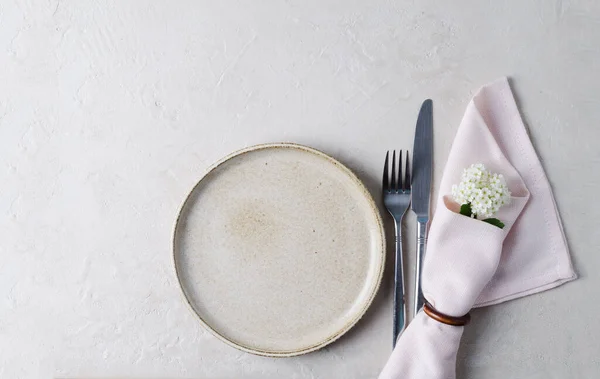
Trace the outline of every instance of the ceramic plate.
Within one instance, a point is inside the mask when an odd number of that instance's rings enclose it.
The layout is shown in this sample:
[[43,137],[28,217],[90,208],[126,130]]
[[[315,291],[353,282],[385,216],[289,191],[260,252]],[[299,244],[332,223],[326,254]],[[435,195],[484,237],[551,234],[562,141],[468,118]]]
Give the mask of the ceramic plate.
[[337,339],[357,322],[370,304],[379,286],[384,264],[384,237],[380,216],[372,198],[363,185],[351,171],[332,158],[311,148],[292,144],[270,144],[252,147],[233,154],[215,165],[192,190],[181,209],[174,231],[174,256],[176,271],[186,299],[205,327],[222,340],[242,350],[267,356],[292,356],[315,350]]

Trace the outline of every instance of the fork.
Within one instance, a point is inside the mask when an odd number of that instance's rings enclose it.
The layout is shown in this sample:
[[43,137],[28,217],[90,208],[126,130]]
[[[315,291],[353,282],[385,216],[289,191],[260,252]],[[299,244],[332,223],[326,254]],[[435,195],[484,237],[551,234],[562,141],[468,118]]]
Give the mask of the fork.
[[399,151],[398,169],[396,171],[396,151],[394,150],[392,155],[391,164],[391,179],[390,181],[389,162],[389,150],[386,154],[383,176],[382,187],[384,205],[393,218],[395,223],[395,281],[394,292],[393,331],[393,346],[395,346],[398,336],[406,326],[406,308],[404,288],[404,275],[402,245],[402,221],[411,201],[411,183],[409,167],[409,154],[407,150],[406,155],[406,165],[403,178],[402,171],[402,150]]

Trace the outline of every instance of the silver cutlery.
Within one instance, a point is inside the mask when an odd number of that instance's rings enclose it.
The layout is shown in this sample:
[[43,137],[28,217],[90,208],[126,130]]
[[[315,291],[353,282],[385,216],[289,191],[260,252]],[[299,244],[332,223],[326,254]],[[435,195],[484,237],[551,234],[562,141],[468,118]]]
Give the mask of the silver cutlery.
[[402,243],[402,221],[411,201],[411,193],[409,163],[409,156],[407,151],[406,156],[406,166],[403,176],[402,163],[402,149],[399,153],[398,166],[396,170],[396,151],[394,150],[392,155],[391,164],[391,178],[390,180],[389,159],[389,151],[387,152],[385,160],[382,185],[384,205],[393,218],[395,223],[395,276],[393,326],[393,345],[394,347],[398,336],[406,326],[406,308],[404,288],[404,277]]
[[420,279],[423,260],[426,253],[427,237],[427,232],[429,220],[429,215],[432,171],[433,145],[433,129],[432,100],[426,99],[422,105],[419,114],[416,127],[413,149],[413,164],[412,171],[413,177],[411,189],[412,193],[412,209],[417,217],[417,253],[415,283],[415,299],[414,316],[421,309],[424,303]]

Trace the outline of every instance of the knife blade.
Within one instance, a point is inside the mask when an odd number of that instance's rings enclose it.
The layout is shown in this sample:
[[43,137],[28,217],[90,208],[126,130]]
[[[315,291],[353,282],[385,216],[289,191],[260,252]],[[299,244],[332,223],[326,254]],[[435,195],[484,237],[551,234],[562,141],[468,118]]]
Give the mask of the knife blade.
[[415,288],[415,299],[414,316],[422,308],[424,301],[422,293],[420,276],[427,243],[427,231],[429,220],[431,186],[433,155],[433,104],[431,99],[426,99],[422,105],[419,114],[416,127],[413,149],[413,161],[411,191],[412,200],[411,204],[411,208],[417,217],[417,250]]

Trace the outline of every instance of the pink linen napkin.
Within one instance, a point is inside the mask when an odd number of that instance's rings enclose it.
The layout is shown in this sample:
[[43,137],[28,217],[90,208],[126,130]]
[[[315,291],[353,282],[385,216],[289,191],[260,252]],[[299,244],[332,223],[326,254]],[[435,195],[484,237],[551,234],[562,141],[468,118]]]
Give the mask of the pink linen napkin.
[[[482,88],[468,105],[447,161],[440,187],[440,194],[431,224],[422,276],[423,295],[439,312],[452,316],[462,316],[472,308],[495,304],[553,288],[576,278],[571,262],[561,223],[550,187],[542,167],[530,141],[520,116],[507,79],[502,78]],[[379,379],[452,379],[456,377],[456,355],[464,328],[446,325],[435,321],[421,311],[402,334]],[[503,174],[512,193],[511,205],[501,208],[496,217],[506,223],[504,229],[458,214],[459,205],[451,199],[451,186],[460,182],[463,170],[475,163],[483,163],[489,171]]]

